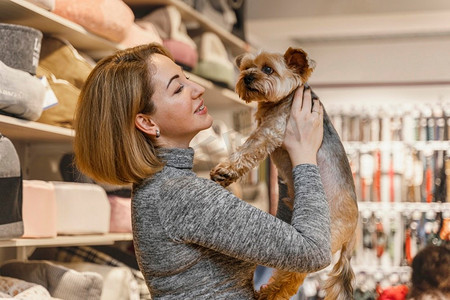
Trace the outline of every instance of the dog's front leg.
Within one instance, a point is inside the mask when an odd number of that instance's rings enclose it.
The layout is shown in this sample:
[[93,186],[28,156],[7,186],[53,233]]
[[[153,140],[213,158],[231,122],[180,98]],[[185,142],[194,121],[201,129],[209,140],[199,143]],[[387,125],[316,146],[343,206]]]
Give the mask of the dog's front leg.
[[219,183],[225,187],[234,182],[256,166],[278,147],[280,147],[283,141],[286,125],[278,119],[278,123],[282,123],[284,124],[278,124],[272,120],[267,120],[261,123],[258,127],[238,150],[231,155],[228,162],[223,162],[217,165],[210,173],[211,179]]

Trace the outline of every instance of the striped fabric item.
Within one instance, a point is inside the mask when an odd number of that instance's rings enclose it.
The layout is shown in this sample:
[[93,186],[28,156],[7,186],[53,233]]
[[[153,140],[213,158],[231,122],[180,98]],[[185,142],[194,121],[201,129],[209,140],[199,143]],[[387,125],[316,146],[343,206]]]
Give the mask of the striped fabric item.
[[67,262],[87,262],[96,263],[102,265],[114,266],[119,267],[128,267],[131,271],[135,279],[138,283],[139,287],[140,299],[143,300],[147,300],[151,299],[151,297],[142,274],[139,270],[132,268],[128,266],[122,262],[102,252],[87,246],[82,246],[78,247],[62,247],[58,248],[55,259],[58,261]]

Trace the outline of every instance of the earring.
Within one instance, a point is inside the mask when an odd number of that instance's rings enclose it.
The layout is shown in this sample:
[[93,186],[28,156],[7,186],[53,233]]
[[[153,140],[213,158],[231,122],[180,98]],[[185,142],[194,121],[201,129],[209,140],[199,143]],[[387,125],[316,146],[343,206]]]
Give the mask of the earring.
[[156,138],[158,138],[160,137],[160,132],[157,128],[156,131],[156,136],[155,134]]

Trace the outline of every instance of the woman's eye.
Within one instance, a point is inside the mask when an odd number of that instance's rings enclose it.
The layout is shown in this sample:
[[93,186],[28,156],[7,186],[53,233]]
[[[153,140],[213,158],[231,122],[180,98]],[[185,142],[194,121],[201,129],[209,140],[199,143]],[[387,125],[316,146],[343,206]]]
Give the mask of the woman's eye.
[[269,75],[273,73],[273,69],[272,68],[268,66],[264,66],[262,69],[262,70],[265,74]]
[[185,85],[181,85],[176,89],[175,94],[177,94],[179,93],[183,90],[184,86]]

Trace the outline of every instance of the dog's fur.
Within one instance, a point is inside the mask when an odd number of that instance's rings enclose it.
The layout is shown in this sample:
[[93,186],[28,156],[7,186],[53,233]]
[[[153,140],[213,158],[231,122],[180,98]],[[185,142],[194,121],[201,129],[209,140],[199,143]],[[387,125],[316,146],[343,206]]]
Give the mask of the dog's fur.
[[[264,52],[257,54],[247,53],[236,58],[236,63],[240,70],[240,75],[235,88],[241,99],[248,101],[258,101],[258,109],[256,115],[258,126],[242,146],[230,156],[229,162],[221,163],[211,171],[211,178],[225,187],[230,184],[258,165],[269,154],[277,167],[281,178],[286,182],[291,203],[294,198],[294,192],[292,174],[292,165],[287,151],[282,148],[282,144],[295,90],[306,83],[314,67],[314,62],[308,59],[307,54],[301,49],[289,48],[284,55]],[[353,299],[353,292],[352,283],[354,275],[350,265],[350,259],[353,251],[356,238],[354,232],[357,224],[358,212],[354,184],[350,166],[345,151],[337,133],[324,110],[324,130],[323,141],[317,155],[317,159],[321,177],[330,207],[331,221],[332,252],[335,253],[340,250],[340,256],[329,275],[326,284],[326,299],[333,300],[346,300]],[[262,290],[260,294],[260,299],[288,299],[297,292],[304,279],[309,274],[303,274],[277,270],[272,278],[268,287]]]

